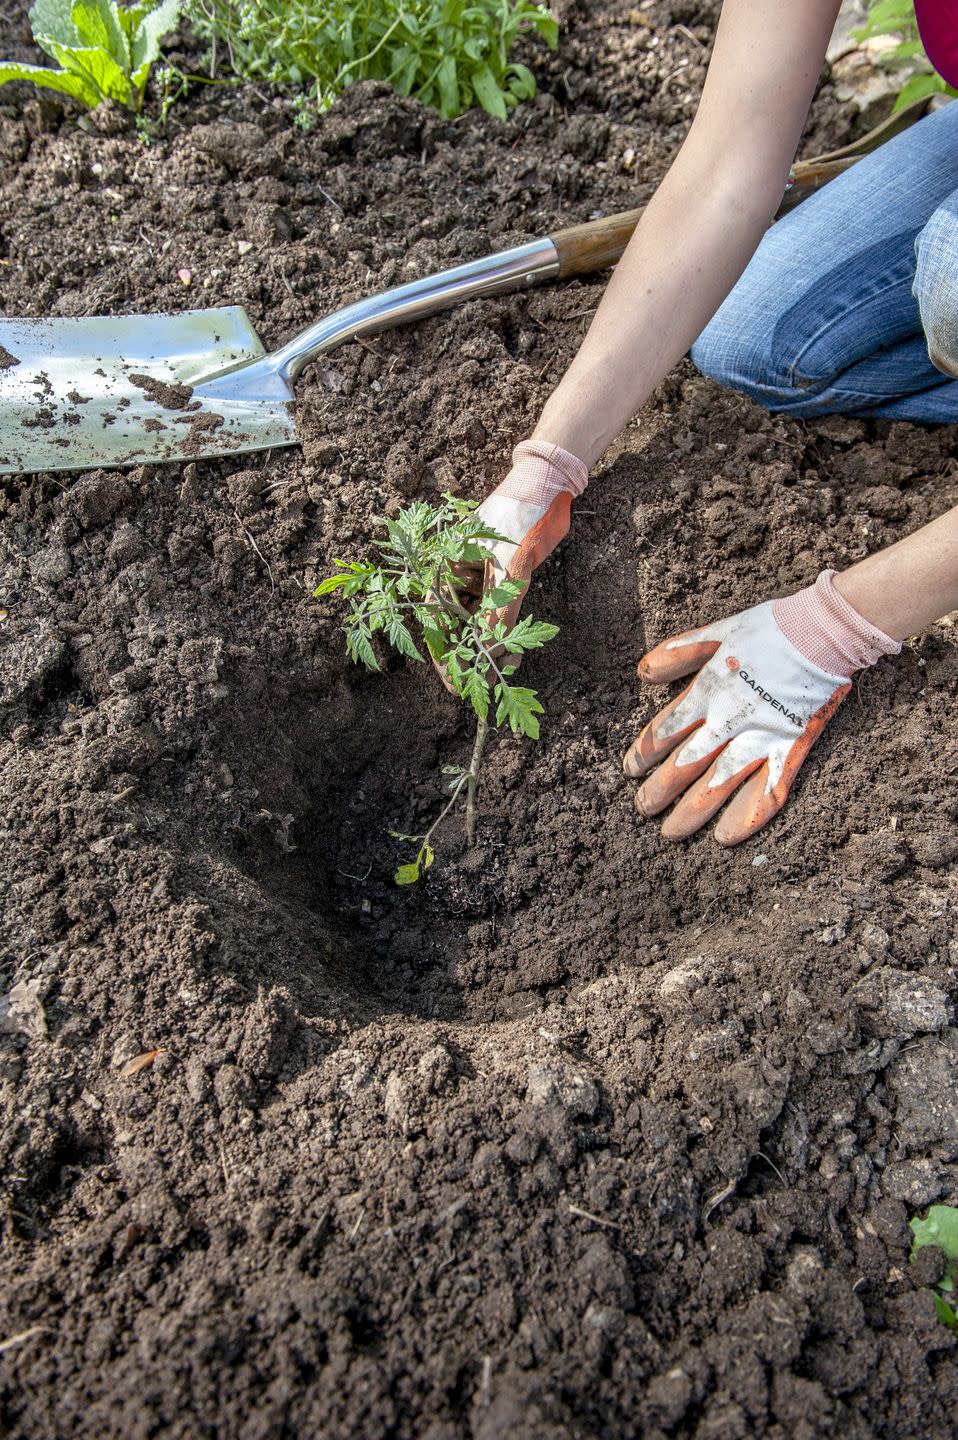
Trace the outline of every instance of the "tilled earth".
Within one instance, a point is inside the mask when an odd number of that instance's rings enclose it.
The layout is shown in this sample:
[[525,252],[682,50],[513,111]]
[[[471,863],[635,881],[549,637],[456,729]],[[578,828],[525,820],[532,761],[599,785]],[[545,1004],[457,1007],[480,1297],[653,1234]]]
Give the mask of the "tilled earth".
[[[662,699],[639,692],[634,661],[664,635],[791,589],[907,532],[958,500],[954,431],[857,420],[778,420],[680,366],[599,467],[564,547],[536,577],[528,609],[561,625],[559,638],[523,667],[547,707],[540,744],[498,737],[490,747],[474,847],[453,819],[425,883],[400,892],[390,874],[404,854],[387,832],[423,830],[441,806],[440,766],[468,758],[471,727],[429,669],[391,661],[375,676],[345,662],[336,603],[310,596],[334,556],[366,553],[379,515],[447,489],[478,498],[496,482],[578,344],[602,290],[596,281],[487,301],[328,356],[298,387],[302,449],[224,461],[7,481],[0,495],[1,994],[19,986],[1,1035],[3,1216],[0,1267],[0,1425],[16,1437],[531,1437],[924,1437],[956,1434],[955,1343],[933,1311],[934,1252],[909,1265],[907,1219],[932,1201],[958,1202],[956,966],[955,630],[944,621],[862,679],[819,745],[782,817],[746,847],[722,852],[708,834],[675,848],[635,814],[619,756]],[[309,135],[294,129],[286,103],[198,88],[149,146],[113,115],[83,119],[21,89],[0,90],[0,313],[73,315],[244,303],[268,345],[372,289],[646,199],[684,135],[702,80],[716,14],[706,3],[571,7],[558,56],[530,51],[543,91],[506,126],[476,113],[451,124],[376,87],[356,86]],[[826,77],[808,125],[806,151],[844,142],[855,120]],[[30,55],[20,7],[0,7],[2,49]]]

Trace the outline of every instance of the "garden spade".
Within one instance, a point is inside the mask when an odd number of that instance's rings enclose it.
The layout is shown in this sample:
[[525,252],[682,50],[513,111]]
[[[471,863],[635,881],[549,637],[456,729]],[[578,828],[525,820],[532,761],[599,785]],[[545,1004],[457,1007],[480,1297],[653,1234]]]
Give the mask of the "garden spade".
[[[293,386],[306,365],[348,341],[421,319],[469,299],[519,290],[535,284],[598,271],[618,261],[643,211],[637,209],[588,222],[361,300],[323,318],[273,352],[267,354],[243,308],[234,305],[177,314],[79,318],[0,319],[0,474],[110,467],[224,456],[297,444]],[[783,211],[919,117],[929,105],[926,96],[847,148],[795,166]]]
[[468,299],[512,291],[543,282],[598,270],[618,260],[642,212],[637,210],[601,219],[414,281],[357,302],[323,318],[273,352],[267,353],[243,307],[232,306],[181,313],[79,318],[0,319],[0,474],[112,467],[216,457],[297,444],[293,385],[306,365],[345,342],[424,318]]

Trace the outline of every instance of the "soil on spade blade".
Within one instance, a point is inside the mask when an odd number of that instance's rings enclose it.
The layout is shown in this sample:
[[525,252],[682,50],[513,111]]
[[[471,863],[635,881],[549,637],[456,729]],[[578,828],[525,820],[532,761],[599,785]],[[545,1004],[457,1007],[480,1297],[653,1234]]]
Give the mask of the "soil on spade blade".
[[[958,500],[953,428],[773,418],[680,365],[597,470],[568,541],[535,578],[528,610],[562,626],[558,639],[523,668],[547,707],[540,744],[498,737],[489,749],[475,846],[454,820],[425,883],[397,891],[390,829],[420,831],[438,811],[440,766],[468,757],[471,725],[428,668],[389,661],[377,676],[346,664],[335,603],[310,598],[333,556],[365,553],[376,516],[446,489],[478,498],[496,481],[580,339],[602,291],[596,281],[488,301],[328,356],[299,386],[302,450],[214,462],[6,481],[0,501],[2,994],[17,985],[0,1027],[4,1212],[0,1266],[0,1418],[17,1437],[584,1437],[923,1437],[955,1433],[955,1341],[934,1315],[935,1252],[909,1266],[907,1218],[932,1201],[958,1202],[956,967],[955,632],[943,621],[861,680],[816,750],[785,813],[751,844],[723,852],[707,834],[676,847],[636,816],[619,756],[662,699],[637,688],[635,659],[666,634],[789,590],[900,536]],[[0,313],[74,315],[242,302],[270,345],[348,297],[647,198],[682,139],[701,84],[716,14],[707,4],[623,3],[569,9],[558,56],[534,55],[543,93],[506,126],[476,113],[451,124],[376,87],[356,86],[307,136],[292,128],[289,106],[226,92],[197,92],[149,147],[112,115],[83,121],[22,89],[0,91]],[[825,81],[805,141],[811,151],[848,139],[853,119]],[[23,20],[0,25],[5,50],[29,54]]]

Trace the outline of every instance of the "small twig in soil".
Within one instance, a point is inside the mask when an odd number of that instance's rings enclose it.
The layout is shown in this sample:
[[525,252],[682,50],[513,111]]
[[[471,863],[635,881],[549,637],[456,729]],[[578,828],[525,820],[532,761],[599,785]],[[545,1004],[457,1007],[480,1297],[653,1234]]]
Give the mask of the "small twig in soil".
[[764,1160],[780,1180],[783,1186],[788,1189],[787,1183],[781,1172],[771,1159],[762,1152],[755,1152],[752,1158]]
[[337,202],[333,196],[320,185],[318,183],[316,187],[326,200],[342,213],[344,213],[342,206]]
[[676,24],[675,29],[677,30],[700,48],[704,48],[703,43],[690,29],[683,24]]
[[271,584],[271,600],[275,592],[276,588],[271,566],[261,550],[255,538],[243,521],[235,507],[233,513],[239,525],[253,549],[265,567]]
[[622,1226],[618,1223],[607,1220],[575,1205],[568,1204],[568,1213],[579,1217],[587,1219],[603,1227],[615,1230],[621,1230]]
[[369,877],[372,869],[372,863],[371,861],[363,877],[337,869],[336,873],[346,878],[362,883]]
[[14,1348],[41,1333],[53,1333],[52,1328],[39,1323],[15,1334],[0,1342],[0,1354]]
[[537,376],[537,379],[542,379],[552,364],[559,354],[559,347],[556,347]]

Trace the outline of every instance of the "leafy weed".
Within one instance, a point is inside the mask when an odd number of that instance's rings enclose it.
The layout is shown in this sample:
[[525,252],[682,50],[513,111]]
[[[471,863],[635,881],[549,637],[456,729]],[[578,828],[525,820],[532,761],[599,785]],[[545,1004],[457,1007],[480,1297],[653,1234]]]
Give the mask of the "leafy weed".
[[34,42],[62,68],[57,69],[0,60],[0,84],[20,80],[72,96],[88,109],[110,100],[137,114],[141,111],[150,69],[160,53],[160,41],[179,24],[179,0],[146,0],[139,4],[121,5],[115,0],[36,0],[29,13]]

